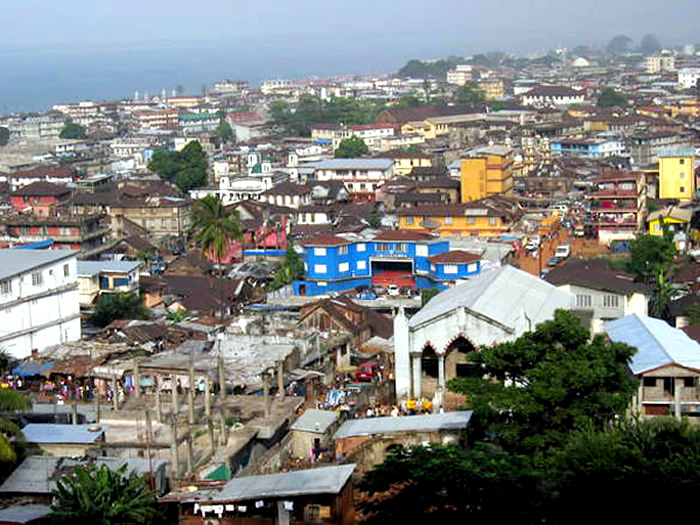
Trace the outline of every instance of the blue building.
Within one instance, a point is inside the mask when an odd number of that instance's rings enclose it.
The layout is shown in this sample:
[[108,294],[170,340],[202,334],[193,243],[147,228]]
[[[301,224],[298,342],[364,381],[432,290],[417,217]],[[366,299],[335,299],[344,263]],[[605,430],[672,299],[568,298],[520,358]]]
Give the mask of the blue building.
[[372,239],[347,239],[333,235],[323,235],[303,243],[306,275],[304,280],[294,282],[293,287],[295,295],[322,295],[331,292],[342,292],[362,287],[395,285],[400,288],[409,287],[413,289],[430,288],[444,289],[457,281],[481,273],[480,256],[471,253],[449,250],[449,241],[418,232],[397,230],[382,232]]
[[589,158],[606,158],[612,156],[620,156],[624,151],[624,145],[619,139],[611,137],[596,137],[594,138],[564,138],[552,140],[550,144],[550,149],[552,156],[575,156]]

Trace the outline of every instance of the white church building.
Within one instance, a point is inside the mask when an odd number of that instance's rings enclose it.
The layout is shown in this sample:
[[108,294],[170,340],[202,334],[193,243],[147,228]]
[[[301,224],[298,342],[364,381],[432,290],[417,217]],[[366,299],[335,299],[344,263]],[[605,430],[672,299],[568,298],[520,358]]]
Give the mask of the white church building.
[[434,296],[419,312],[409,319],[401,308],[394,320],[395,380],[397,400],[438,395],[438,404],[448,380],[470,374],[469,353],[485,345],[492,345],[514,340],[524,333],[533,330],[537,324],[553,318],[556,309],[572,309],[573,299],[571,294],[508,264]]

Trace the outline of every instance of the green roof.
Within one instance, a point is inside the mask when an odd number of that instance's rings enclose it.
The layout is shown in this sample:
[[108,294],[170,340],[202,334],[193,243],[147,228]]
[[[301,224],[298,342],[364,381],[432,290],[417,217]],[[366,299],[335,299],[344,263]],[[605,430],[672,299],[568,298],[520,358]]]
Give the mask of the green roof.
[[183,114],[179,116],[179,120],[190,121],[206,120],[215,119],[219,119],[219,115],[207,113],[202,113],[198,114],[194,113],[192,114]]
[[227,480],[231,479],[231,472],[227,464],[222,463],[215,469],[206,476],[206,480]]
[[659,153],[658,157],[695,157],[695,149],[688,147],[677,147],[675,148],[662,148]]

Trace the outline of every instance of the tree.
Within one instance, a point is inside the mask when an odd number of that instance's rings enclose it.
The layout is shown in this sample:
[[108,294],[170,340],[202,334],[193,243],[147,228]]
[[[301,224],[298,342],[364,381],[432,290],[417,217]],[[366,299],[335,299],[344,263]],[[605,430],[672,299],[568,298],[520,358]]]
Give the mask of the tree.
[[341,141],[334,154],[335,158],[356,158],[365,155],[369,152],[369,148],[363,139],[359,137],[351,137]]
[[621,93],[614,90],[610,88],[606,88],[602,90],[597,102],[597,106],[602,108],[615,107],[626,107],[628,103],[627,98]]
[[359,489],[368,495],[359,506],[369,524],[394,523],[494,523],[525,522],[539,500],[536,474],[530,467],[527,458],[505,452],[489,446],[479,445],[472,450],[432,444],[426,447],[399,448],[392,450],[385,461],[368,472],[359,484]]
[[468,408],[474,409],[479,425],[503,447],[512,452],[536,455],[546,455],[547,451],[562,444],[573,430],[587,426],[600,429],[626,410],[638,383],[629,373],[628,362],[635,350],[623,344],[606,342],[600,334],[592,338],[579,319],[569,312],[558,310],[552,320],[539,324],[534,331],[525,333],[515,341],[483,348],[469,357],[479,369],[478,377],[455,378],[448,384],[451,389],[466,396]]
[[377,210],[373,210],[368,220],[369,226],[376,229],[381,228],[382,224],[382,216]]
[[143,304],[139,295],[135,293],[123,292],[118,292],[113,294],[102,294],[97,301],[94,312],[91,319],[93,324],[99,327],[103,327],[118,319],[137,319],[144,320],[150,318],[150,312]]
[[10,132],[8,128],[4,127],[0,127],[0,147],[7,145],[9,142],[10,136]]
[[656,277],[656,279],[649,303],[649,311],[651,316],[669,321],[671,317],[669,309],[670,302],[678,295],[680,290],[678,286],[671,282],[666,276],[665,271],[659,271]]
[[455,93],[454,101],[459,104],[474,106],[484,101],[484,96],[483,91],[479,89],[478,84],[474,82],[468,82]]
[[294,281],[301,279],[304,274],[304,264],[301,258],[291,245],[286,250],[284,261],[278,269],[275,277],[269,285],[269,289],[273,291],[281,288],[292,283]]
[[234,133],[232,128],[228,121],[223,117],[222,117],[214,133],[216,138],[219,143],[227,143],[233,141],[234,137]]
[[29,400],[16,391],[11,389],[0,389],[0,463],[14,462],[17,457],[16,452],[11,440],[21,438],[21,432],[18,426],[5,416],[8,414],[30,409],[31,407]]
[[113,470],[104,465],[99,466],[91,465],[86,467],[78,466],[73,473],[57,480],[51,514],[52,519],[60,523],[75,523],[120,524],[124,523],[147,524],[161,521],[162,517],[154,494],[149,487],[145,477],[126,472],[126,466]]
[[438,288],[421,288],[421,307],[425,306],[430,300],[442,291]]
[[606,47],[606,51],[610,54],[614,55],[621,54],[625,53],[630,51],[633,41],[628,37],[624,35],[617,35],[610,40]]
[[634,274],[637,280],[649,284],[662,272],[669,273],[669,269],[676,255],[676,251],[671,232],[664,228],[664,236],[659,236],[643,235],[636,238],[631,244],[631,248],[630,259],[628,265],[628,271]]
[[645,55],[652,55],[661,51],[662,47],[655,35],[651,34],[647,34],[642,37],[641,42],[641,52]]
[[85,139],[87,135],[86,133],[86,129],[82,126],[69,120],[65,124],[61,132],[60,131],[59,137],[63,139]]
[[218,264],[221,275],[220,291],[221,317],[224,317],[223,278],[223,271],[222,262],[228,254],[230,243],[235,240],[241,240],[243,236],[243,229],[236,211],[225,207],[219,196],[209,195],[193,203],[190,229],[199,245],[204,256],[213,255]]
[[207,170],[208,164],[205,153],[198,141],[191,141],[180,151],[158,151],[154,153],[152,158],[148,165],[149,170],[156,173],[162,178],[173,183],[184,193],[192,189],[205,185],[207,181]]

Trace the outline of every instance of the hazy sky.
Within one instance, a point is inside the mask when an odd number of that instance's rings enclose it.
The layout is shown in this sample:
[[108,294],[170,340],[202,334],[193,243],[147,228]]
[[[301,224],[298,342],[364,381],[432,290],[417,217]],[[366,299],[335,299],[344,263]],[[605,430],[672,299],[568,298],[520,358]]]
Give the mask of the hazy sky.
[[111,48],[158,42],[160,46],[176,42],[200,44],[223,39],[231,41],[268,40],[264,47],[291,45],[294,49],[319,48],[330,54],[336,49],[346,51],[351,46],[381,53],[380,45],[392,55],[421,56],[495,49],[531,51],[565,44],[604,42],[616,34],[624,33],[636,39],[648,32],[655,33],[663,43],[677,44],[694,39],[694,27],[700,19],[700,0],[365,0],[256,0],[23,0],[15,2],[2,2],[0,46],[6,49],[42,49],[65,46],[92,51],[103,46]]

